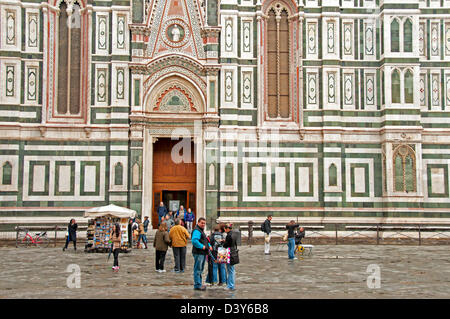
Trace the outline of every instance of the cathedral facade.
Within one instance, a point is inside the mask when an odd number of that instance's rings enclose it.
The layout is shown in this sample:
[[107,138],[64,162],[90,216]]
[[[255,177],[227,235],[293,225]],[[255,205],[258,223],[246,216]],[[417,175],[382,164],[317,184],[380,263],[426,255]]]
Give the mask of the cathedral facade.
[[134,209],[142,216],[150,216],[154,227],[157,222],[156,208],[162,200],[170,208],[182,204],[210,221],[221,216],[250,217],[266,215],[316,217],[446,217],[450,211],[449,178],[450,148],[450,0],[59,0],[39,1],[0,0],[0,218],[61,220],[82,215],[87,208],[112,203]]

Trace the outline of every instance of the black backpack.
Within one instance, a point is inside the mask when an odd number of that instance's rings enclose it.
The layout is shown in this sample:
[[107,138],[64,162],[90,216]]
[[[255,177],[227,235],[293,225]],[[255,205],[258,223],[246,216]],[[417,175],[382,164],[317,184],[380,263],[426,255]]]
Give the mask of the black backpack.
[[261,231],[265,233],[265,220],[261,225]]

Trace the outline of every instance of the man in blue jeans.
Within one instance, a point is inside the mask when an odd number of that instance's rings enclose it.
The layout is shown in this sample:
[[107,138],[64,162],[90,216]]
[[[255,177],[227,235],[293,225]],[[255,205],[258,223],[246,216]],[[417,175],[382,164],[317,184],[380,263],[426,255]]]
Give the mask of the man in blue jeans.
[[203,291],[206,290],[206,286],[202,285],[202,273],[204,269],[205,260],[208,253],[208,250],[212,250],[212,247],[209,245],[206,234],[205,235],[204,230],[206,223],[206,219],[202,217],[199,218],[196,226],[192,233],[192,246],[193,244],[192,252],[194,259],[194,269],[193,273],[194,281],[194,290],[199,290]]
[[230,263],[226,265],[227,271],[227,289],[233,291],[235,290],[235,265],[239,263],[239,258],[237,246],[237,240],[236,235],[233,235],[232,229],[232,225],[230,224],[225,226],[225,231],[227,234],[224,245],[224,248],[230,248]]
[[297,259],[295,256],[295,229],[299,227],[300,226],[294,222],[296,221],[292,220],[286,225],[286,228],[288,232],[288,255],[289,259]]

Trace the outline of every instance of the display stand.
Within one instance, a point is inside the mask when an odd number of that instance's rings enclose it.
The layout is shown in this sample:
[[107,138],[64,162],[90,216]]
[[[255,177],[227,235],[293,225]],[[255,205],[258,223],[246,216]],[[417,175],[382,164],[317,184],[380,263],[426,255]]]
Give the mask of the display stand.
[[92,252],[105,253],[110,251],[112,243],[111,238],[111,234],[114,224],[119,224],[121,231],[121,252],[126,253],[130,251],[128,244],[128,225],[129,219],[135,216],[135,211],[114,205],[100,207],[91,209],[85,212],[85,217],[93,217],[94,225],[88,231],[88,241],[85,250],[87,252]]

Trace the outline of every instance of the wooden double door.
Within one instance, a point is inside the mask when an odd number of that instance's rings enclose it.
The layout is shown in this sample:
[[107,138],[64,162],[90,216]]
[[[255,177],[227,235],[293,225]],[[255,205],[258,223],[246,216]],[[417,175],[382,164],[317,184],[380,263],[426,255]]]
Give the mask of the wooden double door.
[[[158,224],[158,218],[157,209],[161,200],[169,210],[170,204],[177,203],[185,208],[191,208],[193,212],[197,215],[196,208],[196,164],[194,160],[194,143],[190,141],[190,147],[184,148],[176,152],[175,156],[182,156],[186,152],[190,153],[189,160],[176,163],[172,157],[172,149],[178,150],[180,145],[176,146],[182,140],[172,140],[169,138],[160,138],[153,144],[153,179],[152,224],[155,229]],[[186,155],[184,158],[188,158]],[[177,157],[175,160],[178,161]]]

